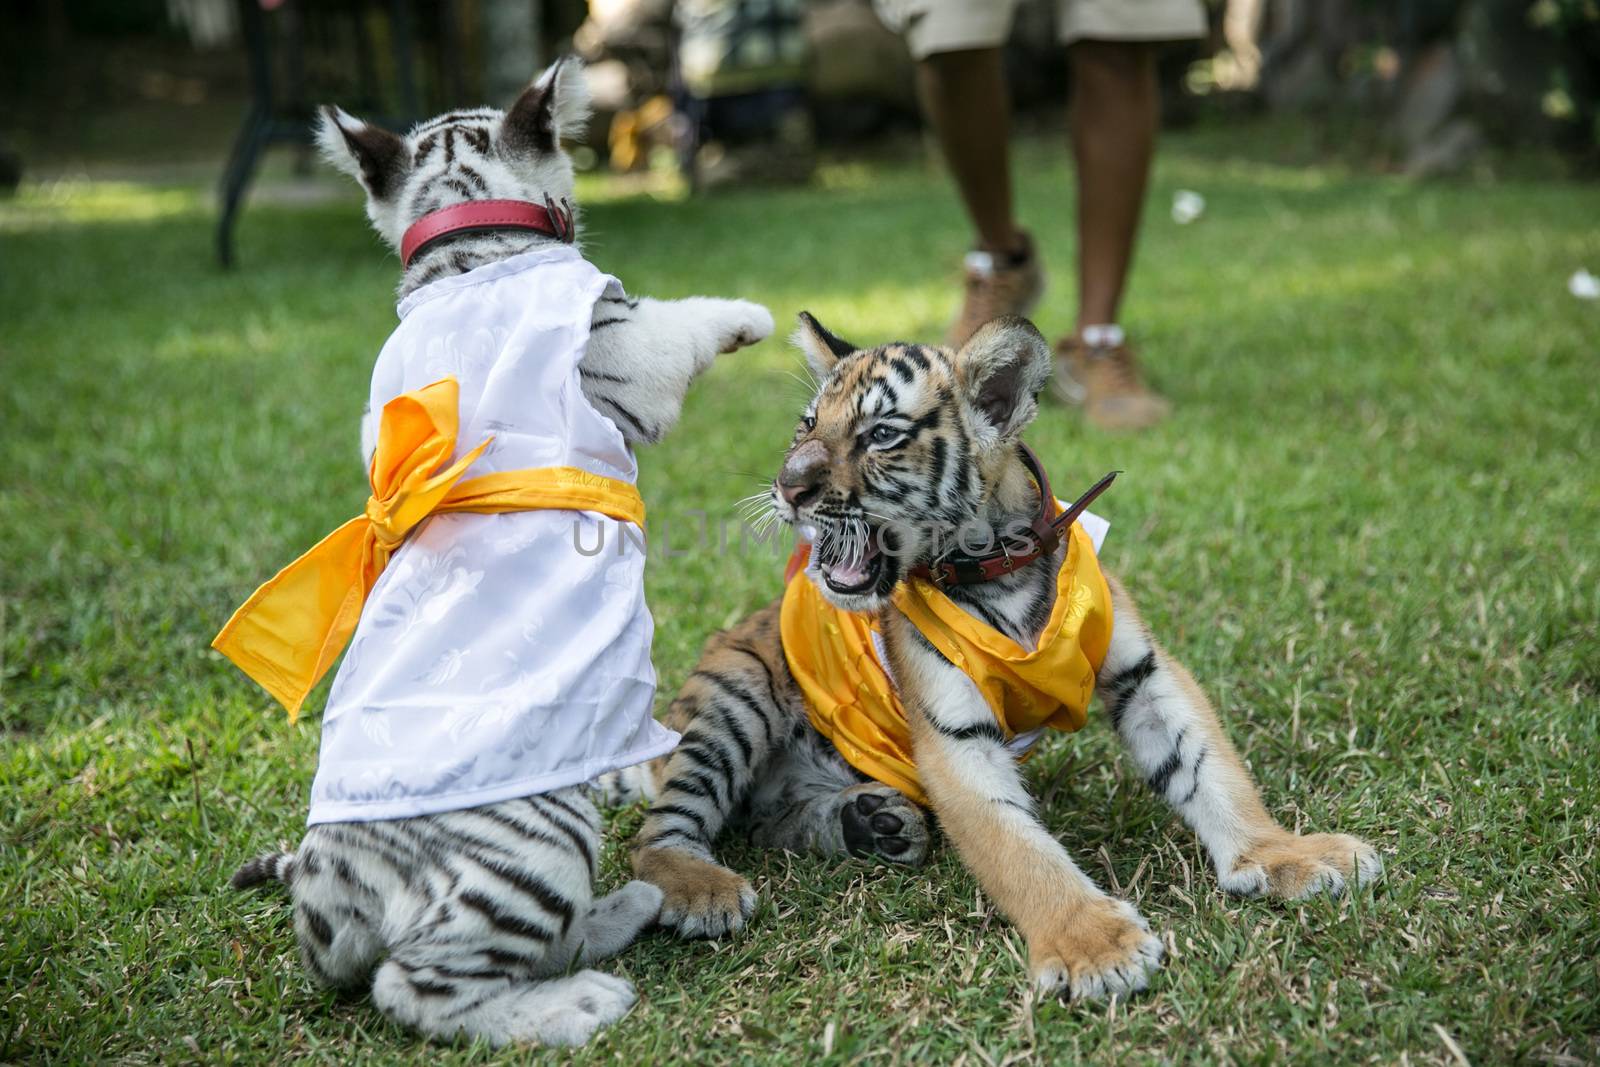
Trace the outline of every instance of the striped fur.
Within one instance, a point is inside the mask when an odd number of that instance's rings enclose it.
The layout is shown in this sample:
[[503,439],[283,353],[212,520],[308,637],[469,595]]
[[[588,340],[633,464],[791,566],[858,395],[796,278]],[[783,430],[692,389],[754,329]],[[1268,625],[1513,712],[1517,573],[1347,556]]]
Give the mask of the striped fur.
[[[316,980],[336,987],[371,983],[374,1000],[392,1019],[435,1037],[478,1036],[492,1043],[578,1044],[627,1013],[636,998],[630,982],[582,968],[622,950],[657,919],[662,892],[639,880],[597,900],[592,895],[600,839],[598,818],[584,788],[575,788],[449,813],[400,820],[313,825],[293,853],[268,854],[246,862],[232,878],[238,889],[278,880],[290,887],[301,954]],[[327,154],[368,189],[368,215],[382,236],[396,246],[406,226],[426,212],[468,199],[571,199],[573,174],[558,139],[574,131],[587,111],[575,65],[558,63],[523,94],[508,114],[488,109],[454,112],[421,124],[403,138],[327,108],[320,135]],[[633,297],[612,286],[596,304],[580,375],[585,395],[634,445],[656,441],[674,424],[689,384],[715,357],[766,337],[773,327],[766,309],[745,302],[702,298],[665,302]],[[401,277],[401,292],[531,249],[548,237],[479,232],[451,237],[422,252]]]
[[293,854],[266,854],[242,866],[232,881],[239,889],[275,878],[290,886],[295,928],[305,965],[320,983],[340,988],[370,984],[376,1004],[395,1020],[432,1035],[482,1037],[494,1044],[519,1041],[566,1045],[584,1043],[598,1026],[620,1019],[636,999],[627,981],[590,970],[568,973],[625,949],[658,915],[661,893],[638,880],[597,901],[591,895],[601,824],[582,788],[571,789],[460,811],[401,820],[312,825]]
[[[804,315],[797,338],[821,382],[796,432],[780,480],[807,488],[790,503],[774,486],[771,503],[781,519],[818,530],[809,574],[834,604],[880,615],[889,663],[907,707],[919,773],[941,830],[1029,944],[1032,979],[1043,994],[1093,998],[1142,990],[1163,958],[1162,944],[1133,906],[1103,892],[1045,829],[995,718],[971,679],[945,659],[895,610],[889,597],[907,566],[929,559],[938,537],[967,522],[997,531],[1037,513],[1038,494],[1015,450],[1050,362],[1039,332],[1022,320],[1000,320],[981,329],[959,353],[905,343],[858,351]],[[930,820],[895,790],[861,779],[811,727],[782,649],[774,604],[713,639],[669,714],[686,742],[658,768],[652,807],[635,845],[634,871],[663,890],[662,922],[686,936],[714,936],[741,928],[757,899],[747,880],[717,864],[711,845],[729,824],[774,847],[917,864],[927,855]],[[1367,881],[1379,871],[1378,855],[1364,842],[1342,835],[1294,835],[1273,821],[1210,704],[1186,671],[1149,636],[1124,588],[1113,579],[1114,633],[1096,688],[1107,717],[1150,785],[1197,833],[1228,892],[1295,898]],[[998,580],[948,591],[966,611],[1025,645],[1031,645],[1051,615],[1062,548],[1055,555]],[[871,563],[869,588],[834,589],[829,575],[861,573],[858,528],[873,534],[885,515],[913,528],[907,553]]]

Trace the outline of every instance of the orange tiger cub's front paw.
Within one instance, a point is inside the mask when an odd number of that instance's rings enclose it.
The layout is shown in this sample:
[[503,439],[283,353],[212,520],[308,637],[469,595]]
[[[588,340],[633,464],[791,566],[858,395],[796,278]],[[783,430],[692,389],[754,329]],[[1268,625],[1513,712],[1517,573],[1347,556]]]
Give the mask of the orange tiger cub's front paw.
[[1321,833],[1298,835],[1284,832],[1246,850],[1222,878],[1223,888],[1240,895],[1268,895],[1287,900],[1303,899],[1324,892],[1337,896],[1348,884],[1363,885],[1375,879],[1382,872],[1382,863],[1372,845],[1350,835]]
[[1032,980],[1041,994],[1079,999],[1096,999],[1113,995],[1125,996],[1146,988],[1153,973],[1158,969],[1165,951],[1161,942],[1150,930],[1148,923],[1130,903],[1100,895],[1053,916],[1028,935]]
[[634,853],[633,866],[638,877],[659,887],[663,893],[659,922],[685,938],[716,938],[740,930],[753,913],[757,899],[755,892],[746,879],[706,858],[684,851],[666,848],[646,848]]

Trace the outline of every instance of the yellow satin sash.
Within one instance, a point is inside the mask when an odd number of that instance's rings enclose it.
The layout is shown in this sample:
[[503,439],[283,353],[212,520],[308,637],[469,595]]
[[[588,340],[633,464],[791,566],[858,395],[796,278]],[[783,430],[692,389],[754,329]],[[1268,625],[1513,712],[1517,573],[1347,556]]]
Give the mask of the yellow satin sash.
[[450,377],[392,399],[383,409],[370,476],[372,491],[363,515],[350,519],[260,587],[234,614],[211,644],[284,705],[293,723],[306,697],[349,641],[372,586],[408,533],[428,515],[447,512],[493,513],[540,509],[584,510],[644,526],[644,505],[634,485],[571,467],[549,467],[492,473],[462,481],[463,474],[490,444],[490,437],[455,462],[447,464],[455,449],[458,429],[458,382]]
[[[1111,597],[1088,534],[1075,522],[1069,530],[1067,551],[1057,577],[1057,598],[1036,650],[1030,651],[965,612],[930,581],[910,578],[895,589],[893,603],[943,655],[975,682],[1007,739],[1041,727],[1072,732],[1084,726],[1097,672],[1104,659],[1112,630]],[[924,805],[928,803],[915,767],[905,709],[873,647],[874,617],[843,612],[829,604],[809,578],[797,572],[788,580],[780,612],[780,631],[787,662],[804,696],[812,724],[853,767]]]

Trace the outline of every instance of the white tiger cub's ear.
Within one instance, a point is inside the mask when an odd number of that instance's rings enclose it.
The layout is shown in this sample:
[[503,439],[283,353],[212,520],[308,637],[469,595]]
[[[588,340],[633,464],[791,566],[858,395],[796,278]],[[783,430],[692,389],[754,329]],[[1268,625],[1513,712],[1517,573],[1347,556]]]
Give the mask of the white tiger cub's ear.
[[522,154],[547,154],[556,151],[563,139],[575,139],[585,132],[591,108],[591,95],[580,60],[570,56],[560,57],[522,93],[504,118],[500,135],[501,144],[511,152]]
[[819,378],[825,377],[839,360],[857,350],[856,346],[834,335],[808,312],[803,311],[798,314],[798,325],[791,337],[791,343],[803,352],[814,374]]
[[397,191],[409,166],[408,152],[402,137],[352,116],[335,106],[324,105],[319,110],[317,139],[323,155],[335,167],[359,181],[373,200],[383,200]]
[[1020,317],[1008,316],[988,322],[975,333],[956,355],[955,365],[966,399],[974,410],[980,448],[1013,441],[1037,414],[1037,398],[1051,371],[1051,357],[1048,343],[1032,323]]

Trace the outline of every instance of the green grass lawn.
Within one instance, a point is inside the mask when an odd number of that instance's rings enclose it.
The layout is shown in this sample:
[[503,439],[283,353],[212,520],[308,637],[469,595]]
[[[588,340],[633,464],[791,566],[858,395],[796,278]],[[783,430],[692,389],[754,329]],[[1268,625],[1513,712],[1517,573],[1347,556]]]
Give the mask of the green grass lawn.
[[[1579,265],[1600,270],[1600,194],[1577,185],[1528,181],[1418,186],[1335,167],[1274,164],[1269,141],[1199,131],[1166,140],[1125,319],[1176,416],[1142,437],[1104,437],[1051,406],[1028,435],[1068,495],[1111,467],[1127,472],[1097,508],[1114,522],[1104,556],[1140,599],[1149,622],[1208,688],[1284,823],[1363,834],[1382,849],[1389,871],[1371,893],[1295,906],[1224,898],[1194,841],[1144,788],[1101,723],[1052,742],[1027,768],[1054,831],[1094,877],[1130,896],[1167,939],[1170,960],[1146,995],[1108,1007],[1029,1001],[1021,942],[948,850],[918,872],[725,848],[763,895],[751,928],[719,944],[652,937],[610,965],[639,984],[641,1005],[582,1053],[537,1056],[561,1063],[1216,1061],[1574,1063],[1600,1060],[1600,772],[1600,550],[1600,305],[1570,298],[1564,280]],[[356,427],[374,354],[391,327],[396,263],[367,231],[357,201],[251,208],[239,229],[242,270],[212,268],[209,189],[81,183],[30,187],[0,210],[0,788],[0,895],[0,1061],[521,1062],[530,1054],[468,1047],[436,1053],[356,999],[317,990],[298,961],[283,899],[229,893],[224,881],[243,857],[298,838],[316,754],[317,715],[295,726],[207,643],[253,586],[363,505]],[[784,327],[802,307],[857,342],[936,338],[953,309],[965,230],[943,178],[913,164],[826,167],[811,188],[683,200],[585,184],[590,257],[640,293],[738,295],[769,304]],[[776,340],[724,360],[695,388],[675,437],[642,457],[644,497],[676,548],[690,544],[696,508],[720,518],[773,471],[803,402],[796,355]],[[657,553],[648,570],[663,707],[707,636],[777,594],[782,562],[771,554]],[[1040,142],[1019,152],[1020,202],[1057,279],[1038,318],[1051,336],[1071,324],[1072,207],[1063,149]],[[1205,218],[1179,228],[1164,210],[1177,187],[1205,193]],[[624,878],[623,842],[643,815],[619,814],[603,881]]]

